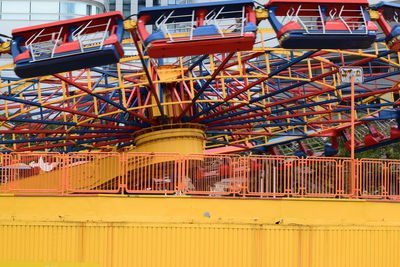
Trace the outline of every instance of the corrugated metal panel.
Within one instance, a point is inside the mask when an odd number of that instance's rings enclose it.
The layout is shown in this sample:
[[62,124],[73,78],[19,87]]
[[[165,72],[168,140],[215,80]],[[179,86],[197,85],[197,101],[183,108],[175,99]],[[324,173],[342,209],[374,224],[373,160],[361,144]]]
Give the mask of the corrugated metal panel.
[[[312,226],[255,225],[187,224],[146,224],[124,223],[37,223],[33,224],[9,223],[0,225],[0,263],[4,260],[12,261],[43,262],[53,262],[53,264],[44,266],[68,266],[61,263],[92,263],[96,263],[100,266],[114,267],[125,266],[207,266],[230,267],[241,266],[302,267],[356,267],[399,266],[400,258],[399,248],[400,234],[400,227],[336,226]],[[57,265],[54,262],[61,262]]]
[[69,267],[188,266],[222,266],[320,267],[355,266],[366,267],[399,267],[400,220],[399,203],[381,201],[301,199],[262,200],[258,199],[211,199],[180,197],[147,196],[123,197],[119,195],[104,197],[16,197],[5,196],[0,198],[0,267]]

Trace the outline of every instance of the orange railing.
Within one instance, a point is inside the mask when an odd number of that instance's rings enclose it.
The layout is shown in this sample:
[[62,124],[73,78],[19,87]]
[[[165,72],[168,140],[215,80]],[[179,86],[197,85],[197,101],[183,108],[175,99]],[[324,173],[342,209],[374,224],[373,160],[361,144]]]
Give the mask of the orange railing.
[[259,157],[250,157],[248,161],[249,163],[247,179],[247,195],[260,196],[274,196],[321,197],[348,197],[351,193],[350,181],[346,178],[350,173],[350,161],[342,158],[310,158],[306,159],[294,157],[272,157],[263,156]]
[[242,188],[242,184],[245,182],[240,174],[244,166],[241,166],[239,157],[234,155],[191,155],[183,157],[182,166],[183,173],[182,180],[184,181],[183,192],[193,195],[211,194],[214,195],[230,195],[240,193]]
[[87,194],[98,193],[163,194],[256,197],[304,197],[400,199],[400,160],[360,159],[311,157],[306,159],[297,157],[271,156],[209,155],[200,154],[184,155],[168,153],[72,153],[68,154],[48,153],[12,153],[10,154],[0,154],[0,193],[27,194]]
[[21,193],[52,193],[59,194],[63,192],[63,180],[64,176],[58,175],[55,170],[58,170],[65,161],[64,155],[56,153],[12,153],[8,155],[2,155],[7,158],[5,164],[1,166],[4,171],[1,180],[8,181],[0,185],[0,191],[16,192]]
[[12,174],[13,170],[11,166],[11,156],[8,154],[0,154],[0,167],[1,165],[0,172],[0,193],[7,192],[9,189],[9,184],[12,178]]
[[72,153],[68,154],[65,154],[63,164],[59,172],[59,179],[63,180],[64,186],[64,192],[71,193],[118,193],[123,182],[123,177],[121,155],[118,153]]
[[358,176],[357,183],[358,195],[363,198],[400,198],[400,193],[399,191],[400,187],[400,160],[386,160],[366,159],[362,159],[357,162],[358,166]]
[[120,185],[121,191],[124,187],[127,193],[157,193],[172,194],[178,191],[181,184],[180,177],[181,179],[181,158],[179,154],[157,153],[158,154],[150,153],[128,153],[123,155],[123,160],[121,168],[123,170],[124,176],[123,184]]

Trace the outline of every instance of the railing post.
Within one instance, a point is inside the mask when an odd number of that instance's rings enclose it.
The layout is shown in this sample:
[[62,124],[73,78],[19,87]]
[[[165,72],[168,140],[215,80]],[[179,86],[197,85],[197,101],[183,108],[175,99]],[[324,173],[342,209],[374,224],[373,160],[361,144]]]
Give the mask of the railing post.
[[3,190],[0,191],[2,192],[7,192],[7,194],[10,190],[10,184],[11,184],[13,180],[12,175],[13,175],[13,171],[11,167],[11,155],[9,154],[2,154],[1,156],[0,154],[1,160],[1,167],[4,167],[1,169],[0,184],[4,185]]
[[359,176],[360,171],[359,169],[361,165],[358,159],[351,159],[351,173],[350,177],[351,191],[351,198],[359,198],[360,183],[359,179],[360,175]]
[[388,174],[389,173],[388,170],[387,162],[385,161],[383,161],[382,174],[382,197],[385,198],[389,198],[389,193],[390,193],[389,189]]
[[335,181],[336,187],[336,193],[335,191],[336,196],[340,197],[341,195],[345,195],[343,173],[344,165],[342,160],[336,160],[336,169],[335,173],[336,177]]
[[[237,167],[239,171],[239,177],[236,176],[238,176],[236,171],[234,169],[233,174],[234,183],[239,185],[239,188],[238,193],[245,197],[247,193],[247,192],[251,191],[249,189],[249,184],[251,176],[250,174],[251,170],[251,164],[249,164],[250,159],[248,156],[244,156],[237,159],[234,159],[239,162],[239,166],[237,166]],[[239,179],[241,180],[239,182],[238,178]]]
[[292,181],[291,181],[293,177],[292,173],[294,164],[294,160],[295,161],[299,160],[297,158],[290,162],[285,161],[283,165],[283,171],[284,191],[283,191],[288,197],[293,195]]
[[189,181],[188,182],[188,178],[186,174],[186,167],[187,157],[184,155],[179,155],[177,159],[177,176],[176,181],[177,185],[175,194],[176,193],[178,195],[182,195],[186,194],[187,185]]
[[61,195],[64,195],[66,192],[66,185],[67,169],[66,171],[68,165],[67,162],[68,158],[68,154],[62,153],[64,154],[60,154],[59,157],[60,163],[59,161],[59,166],[61,169],[60,173],[61,175],[60,187]]
[[298,161],[298,170],[295,170],[298,176],[297,177],[297,187],[298,193],[300,197],[305,197],[307,192],[306,191],[306,176],[305,172],[307,163],[307,159],[301,158],[299,158]]
[[[17,191],[20,177],[19,178],[20,174],[18,168],[12,168],[12,178],[13,182],[10,184],[13,185],[9,187],[9,191],[11,192],[13,191]],[[11,165],[13,165],[17,166],[19,162],[20,156],[20,154],[16,153],[11,153]]]
[[127,153],[122,153],[120,154],[119,155],[119,162],[121,173],[120,173],[118,190],[119,190],[121,194],[125,194],[124,193],[127,187],[127,182],[128,164],[128,157]]
[[66,163],[65,170],[65,193],[71,192],[72,190],[71,186],[72,182],[71,180],[72,176],[72,168],[74,168],[70,165],[72,165],[74,161],[71,154],[65,154],[65,165]]

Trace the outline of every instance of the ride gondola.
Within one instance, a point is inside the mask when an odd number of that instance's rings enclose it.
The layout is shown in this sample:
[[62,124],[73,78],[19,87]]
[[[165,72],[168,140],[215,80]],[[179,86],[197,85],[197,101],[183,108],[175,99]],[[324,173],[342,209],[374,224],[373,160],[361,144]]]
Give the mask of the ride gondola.
[[381,2],[371,7],[371,10],[377,11],[378,15],[376,19],[383,31],[386,36],[385,40],[390,50],[396,52],[400,51],[400,25],[396,25],[393,27],[388,24],[392,22],[399,23],[400,6],[399,4],[387,2]]
[[[249,0],[243,1],[229,1],[214,3],[206,3],[146,8],[140,10],[138,14],[138,30],[140,38],[143,43],[147,53],[150,57],[155,58],[186,56],[218,53],[251,50],[255,42],[257,26],[256,25],[256,18],[253,1]],[[149,33],[147,28],[150,24],[154,29],[153,33]]]
[[360,49],[370,47],[376,38],[378,27],[371,21],[368,10],[368,1],[364,0],[345,0],[341,1],[325,0],[318,1],[314,0],[295,1],[291,0],[270,0],[265,6],[268,10],[268,19],[276,33],[281,47],[291,49]]
[[116,11],[103,14],[90,16],[51,23],[16,29],[12,31],[12,39],[11,51],[15,65],[15,73],[22,78],[29,78],[33,77],[53,74],[85,68],[117,63],[124,53],[121,44],[124,30],[123,25],[123,17],[121,12]]

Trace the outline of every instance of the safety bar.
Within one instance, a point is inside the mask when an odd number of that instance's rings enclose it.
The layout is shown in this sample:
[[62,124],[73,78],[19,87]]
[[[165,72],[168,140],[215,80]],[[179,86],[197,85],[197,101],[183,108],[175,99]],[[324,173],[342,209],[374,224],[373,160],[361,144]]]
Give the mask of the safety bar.
[[[335,8],[330,10],[326,15],[321,7],[323,5],[318,5],[316,9],[302,8],[302,5],[299,5],[296,9],[292,7],[286,12],[286,16],[283,17],[281,23],[284,24],[290,21],[295,21],[299,23],[304,30],[308,33],[313,33],[313,31],[321,31],[326,34],[326,27],[325,22],[330,21],[341,21],[346,28],[349,34],[359,34],[359,31],[362,30],[367,34],[368,32],[367,22],[362,7],[360,7],[353,9],[346,9],[343,4],[339,10]],[[319,14],[318,17],[314,16],[304,15],[304,12],[314,12]],[[357,11],[359,15],[355,16],[354,14]],[[358,32],[354,32],[356,29]]]

